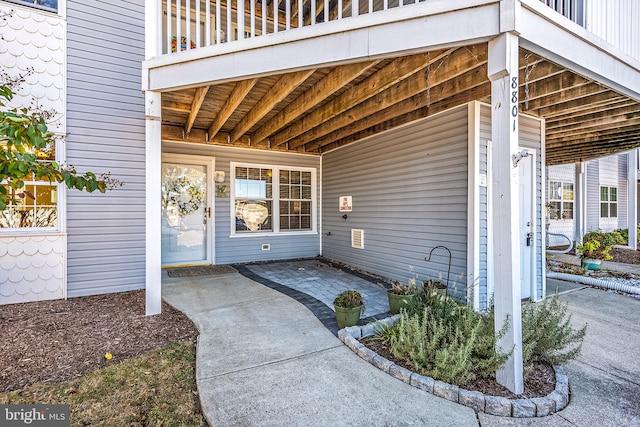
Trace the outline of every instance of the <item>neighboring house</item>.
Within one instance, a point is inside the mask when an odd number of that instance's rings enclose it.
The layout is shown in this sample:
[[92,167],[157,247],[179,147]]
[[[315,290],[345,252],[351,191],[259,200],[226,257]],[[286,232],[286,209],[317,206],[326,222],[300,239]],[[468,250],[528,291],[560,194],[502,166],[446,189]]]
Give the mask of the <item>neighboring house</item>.
[[[561,234],[579,242],[586,232],[597,230],[608,232],[616,229],[635,228],[638,222],[637,211],[637,203],[629,202],[637,199],[638,190],[637,167],[638,149],[627,153],[610,156],[575,164],[567,164],[547,167],[547,228],[549,233],[548,238],[548,246],[567,246],[567,239],[553,234]],[[636,161],[635,168],[631,162]]]
[[439,245],[451,250],[451,276],[459,294],[482,310],[498,285],[535,301],[544,297],[545,165],[578,162],[639,147],[638,119],[621,120],[637,113],[640,100],[640,48],[637,43],[640,8],[631,0],[607,3],[606,14],[597,0],[545,2],[534,0],[433,0],[418,2],[296,1],[275,3],[242,1],[237,3],[175,0],[50,1],[45,8],[18,0],[0,2],[0,11],[16,11],[1,23],[0,62],[9,72],[35,68],[16,103],[33,97],[61,112],[57,158],[84,170],[109,171],[126,185],[104,195],[84,194],[53,186],[46,200],[13,209],[34,212],[43,204],[57,211],[56,222],[2,227],[0,298],[3,303],[114,292],[147,287],[147,313],[159,311],[161,266],[232,263],[323,256],[399,280],[409,279],[412,270],[423,278],[443,276],[450,266],[447,250],[438,247],[429,263],[424,258]]

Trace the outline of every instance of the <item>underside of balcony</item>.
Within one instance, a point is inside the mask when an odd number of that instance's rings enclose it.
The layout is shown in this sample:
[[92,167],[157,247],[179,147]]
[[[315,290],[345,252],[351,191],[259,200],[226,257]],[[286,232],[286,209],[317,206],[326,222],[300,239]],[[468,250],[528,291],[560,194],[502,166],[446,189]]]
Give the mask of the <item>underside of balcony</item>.
[[[487,76],[488,49],[486,42],[471,45],[385,59],[294,72],[165,92],[162,96],[162,139],[167,140],[250,148],[320,154],[384,131],[474,100],[490,102],[491,85]],[[543,118],[546,122],[546,160],[549,165],[588,160],[640,147],[640,102],[521,48],[520,52],[519,99],[520,112]]]

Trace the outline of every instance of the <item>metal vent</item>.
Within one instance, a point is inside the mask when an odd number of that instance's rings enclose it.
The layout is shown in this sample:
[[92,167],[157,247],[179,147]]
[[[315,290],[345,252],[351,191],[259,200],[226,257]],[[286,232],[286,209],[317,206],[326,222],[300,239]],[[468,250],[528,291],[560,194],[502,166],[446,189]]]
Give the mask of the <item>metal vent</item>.
[[351,245],[353,248],[364,249],[364,230],[358,229],[351,229]]

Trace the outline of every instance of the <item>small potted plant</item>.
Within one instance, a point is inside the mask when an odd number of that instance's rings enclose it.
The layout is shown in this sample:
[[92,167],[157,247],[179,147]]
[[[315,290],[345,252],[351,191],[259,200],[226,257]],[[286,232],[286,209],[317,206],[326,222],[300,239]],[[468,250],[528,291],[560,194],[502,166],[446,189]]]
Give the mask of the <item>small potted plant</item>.
[[347,290],[338,294],[334,301],[334,306],[336,315],[336,319],[339,327],[341,329],[348,326],[355,326],[358,322],[365,309],[365,307],[362,296],[357,290]]
[[584,242],[576,247],[581,257],[581,264],[583,268],[590,270],[599,270],[602,261],[611,260],[612,256],[608,253],[613,249],[611,245],[604,244],[595,238],[584,239]]
[[391,314],[399,314],[402,307],[406,308],[415,298],[418,292],[416,284],[416,279],[412,278],[405,284],[396,281],[392,284],[392,288],[387,291],[389,306]]

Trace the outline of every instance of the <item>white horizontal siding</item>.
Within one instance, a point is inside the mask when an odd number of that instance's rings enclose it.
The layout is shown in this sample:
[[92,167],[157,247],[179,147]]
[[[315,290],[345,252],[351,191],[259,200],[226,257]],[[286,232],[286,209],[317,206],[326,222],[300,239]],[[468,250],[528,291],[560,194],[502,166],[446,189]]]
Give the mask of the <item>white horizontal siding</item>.
[[[231,237],[231,194],[226,198],[216,198],[214,210],[215,215],[215,264],[222,264],[314,257],[320,254],[320,239],[318,233],[293,234],[274,234],[262,236],[253,236]],[[247,149],[230,148],[200,144],[165,142],[162,147],[163,153],[200,155],[214,157],[216,171],[224,171],[226,176],[225,185],[229,185],[231,177],[230,162],[250,163],[270,166],[275,165],[283,166],[315,168],[317,172],[317,186],[319,190],[320,156],[282,153]],[[318,197],[317,202],[316,221],[318,221],[320,201]],[[270,250],[262,251],[262,244],[270,244]]]
[[[465,106],[369,138],[323,155],[323,232],[332,234],[323,238],[323,255],[387,277],[405,281],[411,277],[409,265],[421,279],[447,277],[448,255],[440,250],[434,252],[431,263],[424,260],[431,249],[439,245],[447,246],[453,253],[451,282],[458,281],[461,294],[467,278],[458,276],[466,273],[467,235],[467,107]],[[364,230],[364,249],[351,249],[350,232],[352,228]],[[340,196],[353,196],[353,209],[344,220],[338,206]]]
[[144,0],[112,0],[89,3],[69,0],[67,4],[68,40],[68,94],[67,105],[68,135],[65,142],[68,163],[77,167],[79,171],[111,172],[114,177],[124,182],[125,186],[102,194],[89,194],[72,191],[67,192],[68,269],[68,291],[70,296],[113,292],[141,288],[145,286],[145,139],[144,100],[141,90],[140,64],[144,56]]

